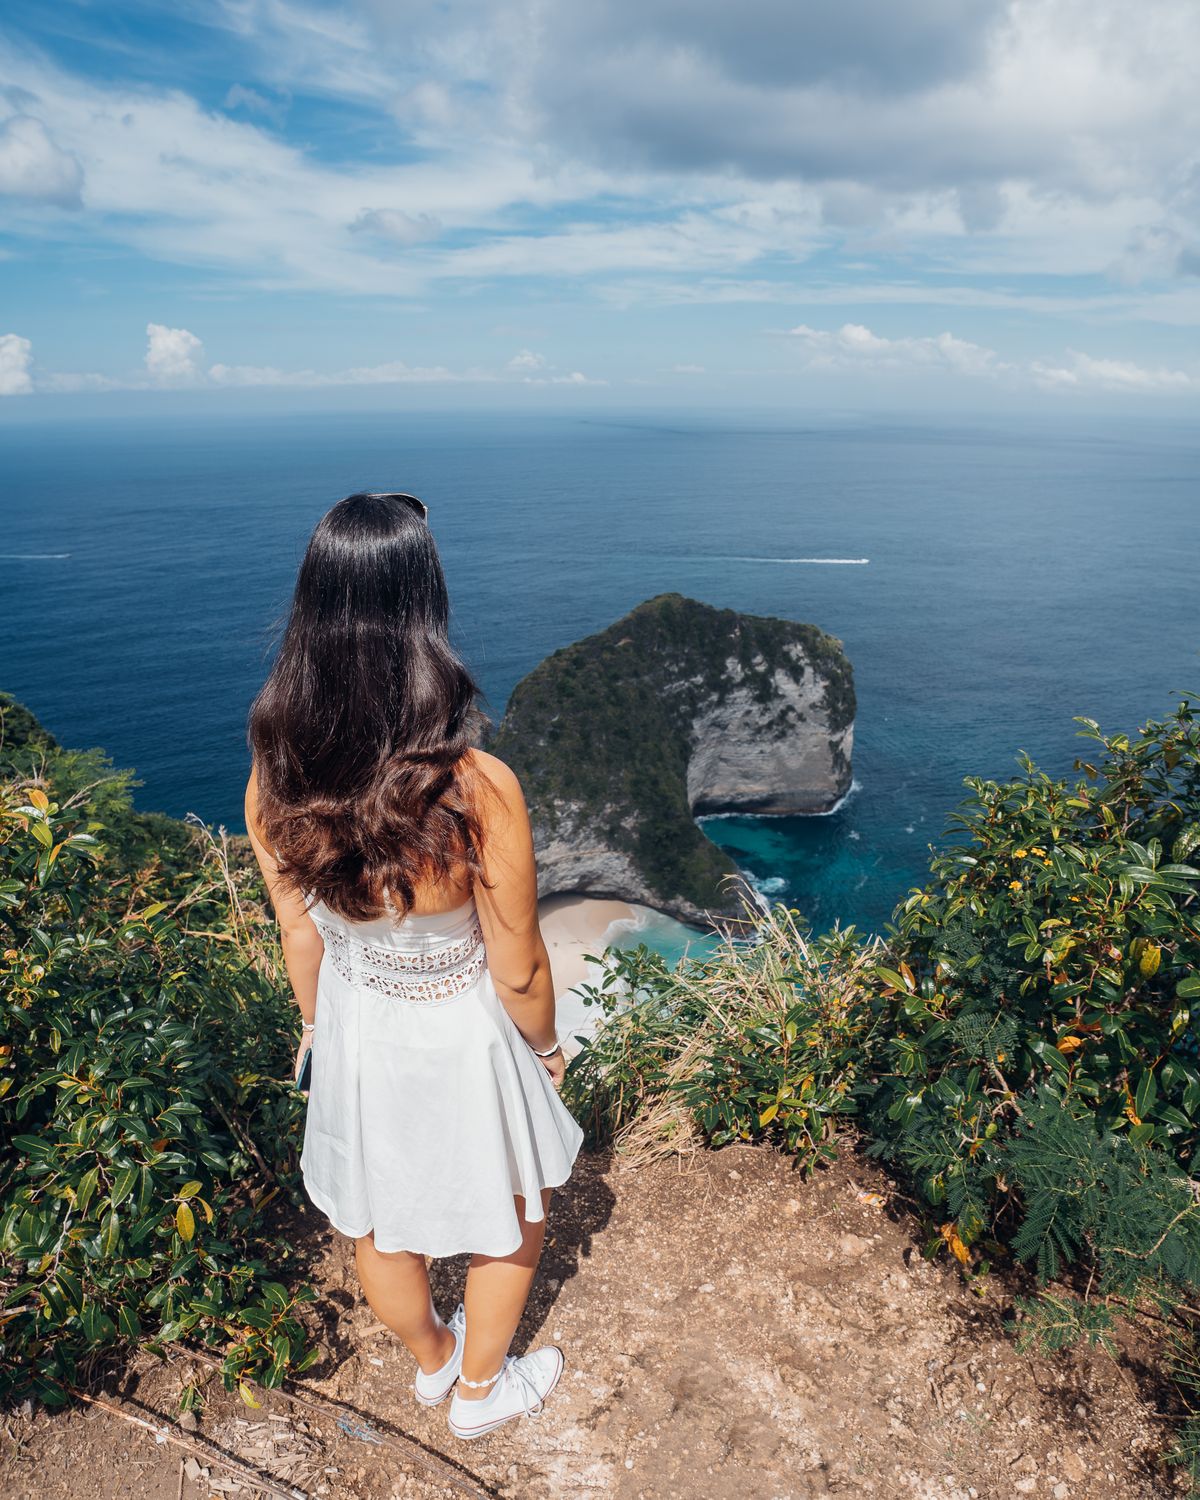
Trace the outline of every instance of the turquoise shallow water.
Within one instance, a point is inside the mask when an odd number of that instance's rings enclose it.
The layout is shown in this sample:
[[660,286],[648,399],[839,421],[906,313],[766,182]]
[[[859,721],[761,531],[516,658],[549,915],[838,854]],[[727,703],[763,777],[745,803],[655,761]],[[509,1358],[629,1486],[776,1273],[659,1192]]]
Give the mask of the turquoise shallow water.
[[[793,904],[821,928],[835,919],[877,929],[922,871],[967,775],[1008,776],[1023,748],[1048,770],[1066,774],[1079,747],[1073,713],[1126,729],[1170,708],[1173,690],[1200,689],[1200,611],[1195,584],[1200,547],[1200,443],[1191,432],[1144,424],[986,421],[933,424],[802,420],[771,414],[724,423],[691,417],[607,419],[373,413],[359,416],[132,418],[0,425],[0,684],[24,699],[67,744],[100,744],[141,775],[140,805],[241,828],[245,710],[265,670],[272,623],[284,609],[304,540],[323,509],[352,488],[409,488],[428,500],[454,603],[454,632],[498,715],[516,681],[549,652],[605,625],[643,599],[667,589],[740,610],[812,621],[843,640],[856,672],[855,792],[828,818],[715,819],[704,827],[739,859],[767,895]],[[789,559],[868,558],[866,565],[819,565]]]
[[643,943],[675,963],[686,955],[695,958],[703,957],[717,947],[719,940],[715,935],[700,932],[663,914],[642,909],[636,922],[631,923],[621,920],[611,924],[606,934],[606,941],[615,949],[631,949]]

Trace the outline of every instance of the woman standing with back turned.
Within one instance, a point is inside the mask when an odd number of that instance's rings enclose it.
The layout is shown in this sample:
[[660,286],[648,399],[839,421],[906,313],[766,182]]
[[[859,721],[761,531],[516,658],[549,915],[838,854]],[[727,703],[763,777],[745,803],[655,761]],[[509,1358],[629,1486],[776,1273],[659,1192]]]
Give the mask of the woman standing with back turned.
[[[476,684],[449,644],[447,588],[423,503],[404,494],[355,494],[339,502],[318,522],[301,565],[290,615],[275,663],[249,715],[253,765],[246,796],[247,827],[280,925],[284,957],[304,1024],[296,1072],[312,1064],[301,1166],[307,1192],[336,1228],[355,1239],[359,1279],[372,1309],[404,1342],[418,1363],[414,1394],[428,1406],[452,1394],[449,1428],[461,1438],[477,1437],[515,1416],[536,1414],[561,1375],[565,1356],[554,1345],[517,1357],[509,1354],[541,1253],[552,1188],[568,1180],[583,1135],[558,1095],[566,1065],[555,1032],[554,984],[538,923],[536,875],[529,818],[519,782],[503,762],[469,745]],[[472,1252],[464,1300],[446,1325],[433,1305],[425,1258]]]

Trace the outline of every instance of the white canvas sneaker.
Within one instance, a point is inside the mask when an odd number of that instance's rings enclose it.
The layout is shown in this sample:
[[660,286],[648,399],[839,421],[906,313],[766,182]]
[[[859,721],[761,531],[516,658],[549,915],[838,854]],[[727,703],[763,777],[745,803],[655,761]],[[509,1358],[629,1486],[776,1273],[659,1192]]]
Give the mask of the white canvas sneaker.
[[454,1314],[447,1325],[455,1336],[455,1349],[445,1365],[431,1374],[427,1374],[418,1369],[414,1382],[414,1390],[417,1401],[426,1406],[435,1406],[441,1403],[452,1391],[459,1377],[465,1340],[466,1320],[464,1303],[460,1302]]
[[557,1345],[549,1345],[520,1357],[506,1355],[500,1375],[488,1396],[477,1400],[464,1400],[457,1390],[452,1398],[449,1415],[449,1428],[456,1436],[466,1439],[478,1438],[514,1418],[524,1415],[532,1417],[540,1414],[545,1400],[557,1384],[565,1365],[565,1356]]

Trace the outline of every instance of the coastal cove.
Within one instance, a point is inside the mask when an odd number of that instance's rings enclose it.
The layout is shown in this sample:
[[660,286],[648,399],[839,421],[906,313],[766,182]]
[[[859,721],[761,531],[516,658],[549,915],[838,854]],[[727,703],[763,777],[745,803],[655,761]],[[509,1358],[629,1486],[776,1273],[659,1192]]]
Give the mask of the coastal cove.
[[599,964],[594,961],[606,947],[626,948],[642,943],[668,957],[699,956],[713,949],[719,940],[715,935],[697,931],[653,909],[620,901],[562,894],[543,898],[539,903],[539,920],[550,957],[558,1004],[558,1030],[568,1057],[579,1050],[578,1036],[591,1036],[599,1018],[598,1007],[586,1005],[575,987],[600,982]]
[[[1008,776],[1020,747],[1052,774],[1066,774],[1080,749],[1073,713],[1124,727],[1169,708],[1172,693],[1197,685],[1189,572],[1200,545],[1200,463],[1186,429],[1028,419],[926,424],[748,414],[735,420],[421,414],[184,416],[166,395],[142,415],[3,425],[6,541],[0,561],[0,652],[6,685],[70,744],[103,744],[118,764],[138,767],[138,806],[241,830],[245,710],[259,682],[304,538],[329,501],[356,487],[408,487],[425,497],[448,574],[457,642],[478,676],[497,721],[516,683],[550,653],[608,625],[640,601],[673,589],[719,607],[811,623],[844,642],[858,692],[853,791],[828,816],[706,817],[701,825],[772,898],[797,906],[819,929],[840,920],[878,931],[920,873],[968,774]],[[829,567],[792,559],[864,559],[867,564]]]

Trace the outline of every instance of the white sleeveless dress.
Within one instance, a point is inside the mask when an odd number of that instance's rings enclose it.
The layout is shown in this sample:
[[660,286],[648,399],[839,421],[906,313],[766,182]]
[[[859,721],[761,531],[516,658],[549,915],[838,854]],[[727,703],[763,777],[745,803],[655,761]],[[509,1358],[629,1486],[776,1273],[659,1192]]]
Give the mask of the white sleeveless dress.
[[308,908],[326,944],[318,979],[311,1076],[301,1167],[308,1196],[340,1232],[358,1238],[373,1230],[375,1246],[384,1253],[405,1250],[439,1258],[471,1251],[497,1257],[515,1252],[523,1239],[513,1195],[523,1195],[528,1223],[542,1219],[541,1189],[566,1183],[584,1134],[499,999],[488,970],[474,898],[450,911],[350,923],[318,901]]

